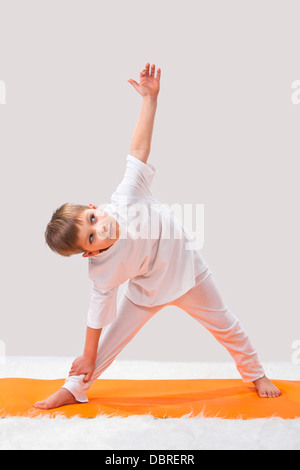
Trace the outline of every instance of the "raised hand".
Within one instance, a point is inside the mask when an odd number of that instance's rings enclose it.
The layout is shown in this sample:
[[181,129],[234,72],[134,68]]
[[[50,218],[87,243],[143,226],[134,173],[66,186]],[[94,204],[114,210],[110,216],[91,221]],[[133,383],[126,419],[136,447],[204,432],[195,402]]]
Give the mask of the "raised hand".
[[137,90],[140,95],[144,97],[148,96],[152,98],[157,98],[160,88],[161,69],[157,67],[156,78],[155,75],[155,64],[152,64],[150,69],[150,63],[147,63],[144,69],[140,73],[140,83],[137,83],[134,79],[129,79],[128,82],[132,84],[133,87]]

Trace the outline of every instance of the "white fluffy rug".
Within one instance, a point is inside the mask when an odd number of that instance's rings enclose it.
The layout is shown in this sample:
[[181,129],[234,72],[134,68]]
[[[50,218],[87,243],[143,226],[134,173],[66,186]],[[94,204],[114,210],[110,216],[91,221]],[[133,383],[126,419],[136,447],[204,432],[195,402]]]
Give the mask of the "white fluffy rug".
[[[161,420],[146,416],[119,417],[111,418],[101,416],[95,419],[69,418],[58,417],[54,419],[45,417],[35,418],[0,418],[0,450],[158,450],[287,450],[300,450],[300,419],[292,420],[274,419],[230,420],[215,418],[172,418]],[[102,374],[103,378],[133,379],[234,378],[240,378],[233,363],[186,363],[134,361],[116,361]],[[45,357],[8,357],[5,364],[0,364],[0,377],[23,377],[43,379],[51,379],[64,378],[68,373],[73,358]],[[264,365],[267,375],[272,379],[300,380],[300,366],[289,363],[269,363]]]

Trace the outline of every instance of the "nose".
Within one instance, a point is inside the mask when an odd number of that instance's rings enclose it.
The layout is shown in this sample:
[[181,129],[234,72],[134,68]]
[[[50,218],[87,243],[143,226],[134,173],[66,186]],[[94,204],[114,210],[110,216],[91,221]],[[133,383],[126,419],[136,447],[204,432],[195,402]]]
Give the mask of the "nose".
[[109,226],[108,222],[104,222],[100,220],[97,225],[97,230],[96,230],[99,237],[103,238],[104,235],[105,237],[105,233],[108,233]]

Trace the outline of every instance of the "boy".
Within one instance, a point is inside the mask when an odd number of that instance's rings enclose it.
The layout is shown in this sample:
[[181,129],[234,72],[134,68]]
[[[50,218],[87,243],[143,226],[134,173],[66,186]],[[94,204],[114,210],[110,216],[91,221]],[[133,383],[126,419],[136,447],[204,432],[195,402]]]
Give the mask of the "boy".
[[[188,242],[191,246],[192,238],[172,212],[154,198],[151,192],[151,182],[156,171],[147,161],[149,157],[162,69],[158,68],[155,77],[155,65],[147,63],[141,72],[139,84],[132,79],[127,80],[143,98],[141,112],[133,135],[124,178],[111,197],[111,203],[103,210],[92,204],[85,206],[65,204],[54,213],[45,233],[47,243],[52,250],[64,256],[80,253],[89,258],[89,274],[92,281],[92,297],[88,315],[85,345],[83,355],[74,361],[64,386],[53,395],[35,404],[36,408],[46,409],[55,408],[63,405],[87,402],[86,392],[92,384],[97,379],[148,320],[166,305],[175,305],[183,309],[207,328],[232,356],[244,382],[253,382],[260,397],[277,397],[281,392],[266,376],[246,333],[237,319],[224,304],[213,276],[197,248],[186,249]],[[129,280],[117,309],[116,303],[118,287]],[[138,224],[132,215],[139,213]]]

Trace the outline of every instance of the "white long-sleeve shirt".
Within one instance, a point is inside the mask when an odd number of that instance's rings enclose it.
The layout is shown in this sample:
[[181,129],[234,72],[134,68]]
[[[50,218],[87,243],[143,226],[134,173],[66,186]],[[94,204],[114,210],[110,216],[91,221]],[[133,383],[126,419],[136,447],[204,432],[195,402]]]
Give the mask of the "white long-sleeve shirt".
[[117,295],[119,286],[128,281],[124,294],[135,304],[146,306],[160,305],[169,302],[181,296],[195,285],[195,278],[207,269],[207,265],[197,247],[190,249],[195,240],[192,236],[182,225],[171,210],[154,198],[151,192],[151,183],[156,172],[155,168],[148,163],[144,163],[132,155],[127,155],[126,168],[124,177],[111,197],[111,202],[103,210],[113,216],[119,224],[120,230],[120,236],[109,249],[89,258],[89,276],[92,281],[92,295],[87,324],[91,328],[99,329],[114,321],[117,315]]

